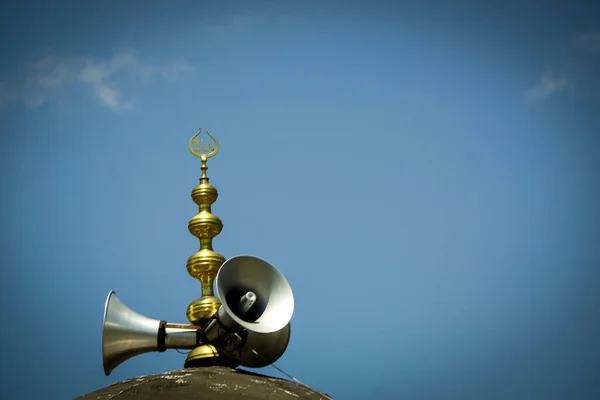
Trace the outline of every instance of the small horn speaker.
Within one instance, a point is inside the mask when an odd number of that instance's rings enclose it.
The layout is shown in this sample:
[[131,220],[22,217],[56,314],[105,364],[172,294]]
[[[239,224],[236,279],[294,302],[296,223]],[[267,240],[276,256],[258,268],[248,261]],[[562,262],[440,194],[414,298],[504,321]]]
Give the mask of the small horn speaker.
[[[276,332],[285,327],[291,319],[294,311],[294,299],[292,289],[284,276],[273,266],[260,258],[249,256],[237,256],[226,261],[219,270],[215,282],[217,292],[222,303],[222,307],[237,324],[251,332],[264,333]],[[249,292],[254,294],[255,298],[252,305],[246,310],[242,301],[247,296]]]
[[216,290],[222,304],[214,318],[206,327],[203,332],[203,341],[211,343],[237,330],[246,329],[255,341],[261,342],[262,339],[255,338],[253,334],[268,334],[278,332],[284,329],[291,319],[294,311],[294,298],[292,290],[285,277],[274,266],[259,258],[251,256],[237,256],[229,259],[222,265],[217,274],[215,281]]
[[156,351],[162,352],[168,348],[191,349],[195,347],[199,341],[198,327],[193,325],[179,324],[170,324],[164,321],[149,318],[135,312],[121,302],[113,290],[108,295],[105,306],[102,336],[102,354],[104,371],[107,376],[119,365],[128,359],[144,353]]

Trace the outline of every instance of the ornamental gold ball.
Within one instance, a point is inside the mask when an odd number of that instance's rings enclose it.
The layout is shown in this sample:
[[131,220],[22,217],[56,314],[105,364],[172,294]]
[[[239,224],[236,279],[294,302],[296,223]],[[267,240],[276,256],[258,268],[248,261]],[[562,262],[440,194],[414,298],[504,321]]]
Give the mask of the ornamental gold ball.
[[194,300],[189,304],[186,312],[186,316],[191,323],[195,325],[199,325],[213,316],[218,310],[221,305],[220,301],[217,297],[213,296],[202,296],[201,298]]
[[202,182],[194,188],[192,192],[191,196],[193,200],[198,206],[205,205],[211,205],[217,200],[218,196],[218,192],[216,188],[207,182]]
[[220,267],[224,263],[225,259],[221,254],[216,252],[211,249],[205,249],[200,250],[189,257],[186,266],[188,273],[193,277],[200,280],[204,287],[203,277],[212,277],[211,285]]
[[218,235],[221,231],[223,227],[221,220],[216,216],[212,214],[209,210],[200,210],[198,214],[191,219],[188,224],[188,228],[191,234],[199,239],[204,238],[213,238]]

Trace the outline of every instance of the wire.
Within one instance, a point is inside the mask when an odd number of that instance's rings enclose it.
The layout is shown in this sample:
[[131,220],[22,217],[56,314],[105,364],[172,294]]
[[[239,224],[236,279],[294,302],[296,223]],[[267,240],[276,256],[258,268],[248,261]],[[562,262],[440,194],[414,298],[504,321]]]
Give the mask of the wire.
[[[312,390],[314,390],[313,388],[303,383],[293,376],[289,374],[277,366],[274,362],[270,362],[261,355],[254,349],[250,350],[264,361],[268,363],[274,368],[291,379],[295,382]],[[335,400],[330,396],[324,393],[321,394],[325,395],[328,399]]]

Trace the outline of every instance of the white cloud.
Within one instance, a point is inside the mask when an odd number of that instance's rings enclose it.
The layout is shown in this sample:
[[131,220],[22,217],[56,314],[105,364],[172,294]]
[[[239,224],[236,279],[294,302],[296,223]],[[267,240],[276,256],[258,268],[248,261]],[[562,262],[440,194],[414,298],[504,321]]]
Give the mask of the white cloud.
[[536,85],[529,89],[527,93],[527,96],[529,100],[535,101],[543,99],[554,93],[562,91],[566,89],[569,85],[568,81],[564,77],[560,77],[547,74],[541,76]]
[[131,100],[125,102],[120,99],[120,93],[114,89],[110,87],[103,85],[97,85],[95,92],[96,97],[102,105],[103,105],[114,110],[122,109],[125,110],[129,110],[133,109],[133,101]]
[[591,32],[573,36],[570,40],[565,42],[567,46],[557,48],[557,57],[548,67],[535,84],[526,91],[526,98],[530,101],[538,101],[546,98],[554,94],[564,92],[581,100],[588,101],[596,107],[600,98],[600,79],[597,71],[600,69],[600,33]]
[[180,73],[190,71],[194,68],[190,64],[178,62],[171,62],[163,66],[151,65],[143,62],[131,51],[120,51],[108,59],[104,60],[89,58],[77,58],[61,59],[49,56],[32,63],[26,67],[24,77],[20,85],[11,85],[0,82],[0,104],[15,101],[22,101],[27,107],[34,108],[40,106],[50,100],[55,99],[69,86],[77,86],[87,88],[100,104],[113,110],[133,110],[134,102],[132,98],[124,99],[124,94],[118,84],[120,76],[127,74],[134,76],[143,83],[150,83],[155,76],[172,81],[176,79]]

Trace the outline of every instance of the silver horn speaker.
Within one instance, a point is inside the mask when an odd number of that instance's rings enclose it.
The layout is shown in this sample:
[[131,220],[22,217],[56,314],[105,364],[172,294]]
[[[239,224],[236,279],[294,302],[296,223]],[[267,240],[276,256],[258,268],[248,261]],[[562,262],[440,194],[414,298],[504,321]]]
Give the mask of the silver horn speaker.
[[184,324],[174,324],[146,317],[135,312],[121,302],[113,290],[108,295],[105,306],[102,336],[102,352],[104,371],[107,376],[119,365],[128,359],[140,354],[155,351],[163,352],[168,348],[185,349],[191,349],[197,346],[199,342],[199,331],[197,326]]
[[[218,271],[215,282],[217,292],[222,304],[218,311],[202,332],[202,341],[208,343],[217,341],[237,331],[244,329],[248,331],[248,341],[255,343],[262,343],[267,340],[268,335],[261,339],[259,334],[271,334],[271,338],[278,337],[280,342],[278,346],[285,351],[289,337],[289,331],[284,330],[290,321],[294,311],[294,298],[292,290],[285,277],[274,266],[259,258],[251,256],[237,256],[227,260]],[[278,336],[274,334],[283,330]]]
[[240,365],[252,368],[260,368],[272,364],[280,358],[286,350],[290,339],[291,331],[290,322],[284,328],[278,331],[270,333],[263,333],[249,332],[245,343],[240,354]]

